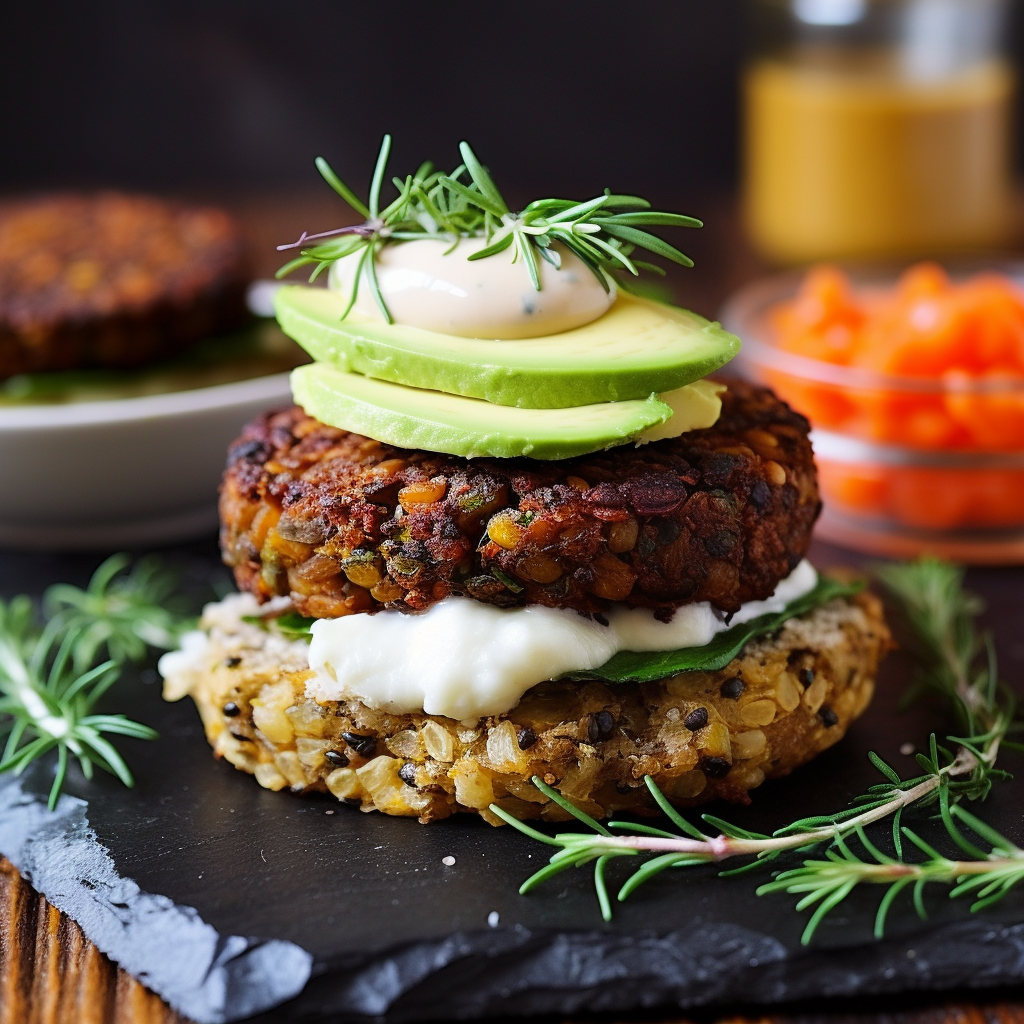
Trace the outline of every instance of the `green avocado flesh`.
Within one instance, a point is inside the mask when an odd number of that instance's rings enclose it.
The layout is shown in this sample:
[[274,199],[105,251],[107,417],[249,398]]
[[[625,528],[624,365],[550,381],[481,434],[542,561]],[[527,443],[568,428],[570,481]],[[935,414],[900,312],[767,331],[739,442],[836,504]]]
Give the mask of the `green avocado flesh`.
[[652,394],[673,390],[700,379],[728,362],[739,351],[740,339],[692,312],[622,293],[607,314],[592,323],[556,335],[514,340],[493,340],[466,338],[369,320],[352,313],[342,320],[346,300],[338,292],[302,286],[285,286],[276,294],[275,307],[281,328],[319,361],[382,380],[484,400],[497,405],[530,409],[556,409],[646,399]]
[[480,400],[396,384],[345,371],[322,363],[313,363],[293,370],[291,381],[294,400],[319,421],[403,448],[417,448],[465,457],[528,457],[546,460],[564,459],[625,443],[650,427],[667,421],[673,409],[653,395],[642,400],[602,403],[568,409],[526,409],[491,404]]

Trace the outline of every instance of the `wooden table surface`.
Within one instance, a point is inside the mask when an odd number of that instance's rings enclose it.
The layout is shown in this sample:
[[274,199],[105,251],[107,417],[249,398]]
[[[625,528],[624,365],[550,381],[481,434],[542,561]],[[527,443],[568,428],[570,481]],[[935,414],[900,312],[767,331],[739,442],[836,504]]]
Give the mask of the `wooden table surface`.
[[[191,1024],[104,956],[73,922],[32,889],[9,862],[0,858],[0,1024]],[[717,1019],[702,1013],[693,1019],[720,1024],[938,1024],[1024,1024],[1024,991],[991,997],[967,995],[947,1002],[942,998],[890,1001],[885,1005],[816,1006],[768,1016],[735,1016]],[[677,300],[701,313],[713,317],[728,293],[766,270],[745,244],[732,200],[712,196],[703,203],[689,204],[686,210],[706,219],[706,231],[686,236],[681,247],[696,259],[697,267],[676,277]],[[320,192],[302,196],[255,197],[230,203],[246,225],[252,254],[252,267],[257,276],[269,276],[280,262],[273,245],[338,220],[338,202]],[[635,1020],[678,1024],[682,1018],[646,1015]],[[601,1018],[609,1024],[626,1018]],[[260,1019],[272,1021],[272,1013]]]

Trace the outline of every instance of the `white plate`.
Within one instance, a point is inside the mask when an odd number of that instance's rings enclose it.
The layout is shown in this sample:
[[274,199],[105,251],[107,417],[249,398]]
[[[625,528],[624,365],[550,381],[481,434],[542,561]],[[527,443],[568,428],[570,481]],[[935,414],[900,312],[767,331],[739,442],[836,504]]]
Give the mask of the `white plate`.
[[225,462],[226,448],[248,420],[267,410],[292,404],[287,372],[228,384],[151,396],[106,401],[0,408],[0,545],[53,550],[126,547],[180,541],[210,533],[217,527],[217,491]]

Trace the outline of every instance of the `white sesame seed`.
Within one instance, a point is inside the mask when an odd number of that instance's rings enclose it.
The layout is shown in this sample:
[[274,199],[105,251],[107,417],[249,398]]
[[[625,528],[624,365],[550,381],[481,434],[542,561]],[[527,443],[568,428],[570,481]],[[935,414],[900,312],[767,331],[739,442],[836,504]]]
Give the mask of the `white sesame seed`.
[[499,921],[499,914],[496,910],[489,913],[487,920],[489,927],[494,928],[498,927]]
[[449,855],[442,858],[442,863],[446,866],[453,866],[456,862],[456,857]]

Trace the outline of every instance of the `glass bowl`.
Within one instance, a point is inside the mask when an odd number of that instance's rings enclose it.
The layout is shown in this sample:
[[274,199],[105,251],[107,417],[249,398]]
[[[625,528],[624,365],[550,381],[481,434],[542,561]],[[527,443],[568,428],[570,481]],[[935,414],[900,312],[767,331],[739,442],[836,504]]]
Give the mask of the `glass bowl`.
[[[1024,378],[1012,376],[948,374],[941,378],[899,376],[827,362],[783,350],[776,343],[771,322],[772,309],[795,296],[804,271],[781,274],[755,282],[736,293],[722,309],[722,325],[743,339],[743,348],[734,365],[742,377],[768,386],[810,420],[824,508],[817,535],[858,550],[898,557],[930,552],[960,561],[981,564],[1024,563]],[[856,290],[893,287],[901,267],[844,268]],[[947,266],[953,280],[984,271],[995,271],[1024,285],[1024,263],[972,262]]]

